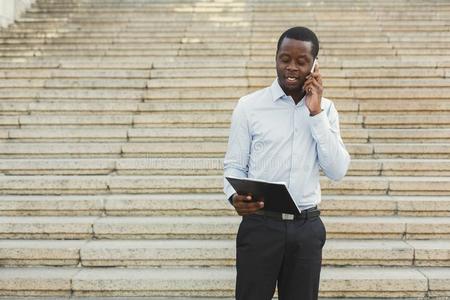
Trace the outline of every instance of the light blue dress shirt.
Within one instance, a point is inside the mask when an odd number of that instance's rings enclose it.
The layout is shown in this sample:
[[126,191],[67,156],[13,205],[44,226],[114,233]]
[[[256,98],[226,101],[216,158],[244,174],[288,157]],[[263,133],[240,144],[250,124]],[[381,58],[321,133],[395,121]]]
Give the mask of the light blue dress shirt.
[[[296,105],[291,96],[287,96],[280,86],[276,78],[271,86],[257,91],[243,97],[239,100],[233,112],[227,150],[224,161],[224,176],[245,177],[270,181],[285,182],[297,206],[301,210],[313,207],[321,202],[320,175],[319,170],[322,169],[325,175],[333,180],[340,180],[347,172],[350,162],[350,157],[344,145],[340,135],[338,114],[333,103],[326,98],[322,98],[321,105],[323,111],[315,116],[310,116],[310,112],[305,103],[306,96]],[[224,177],[224,191],[228,199],[235,191]]]

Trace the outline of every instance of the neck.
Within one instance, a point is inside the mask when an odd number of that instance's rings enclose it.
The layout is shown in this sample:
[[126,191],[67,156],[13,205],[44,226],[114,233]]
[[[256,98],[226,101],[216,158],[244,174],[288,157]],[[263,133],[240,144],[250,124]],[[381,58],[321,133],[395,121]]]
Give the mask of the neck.
[[296,93],[292,93],[286,94],[292,97],[296,105],[297,104],[298,104],[305,95],[305,92],[303,91]]
[[291,96],[296,104],[298,104],[303,97],[305,96],[305,92],[303,89],[287,91],[286,90],[281,84],[278,78],[278,82],[280,86],[286,95]]

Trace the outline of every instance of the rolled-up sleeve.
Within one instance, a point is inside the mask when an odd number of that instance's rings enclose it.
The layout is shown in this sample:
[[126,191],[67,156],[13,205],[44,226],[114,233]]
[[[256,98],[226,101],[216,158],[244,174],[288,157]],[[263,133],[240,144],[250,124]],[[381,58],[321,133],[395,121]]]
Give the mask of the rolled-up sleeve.
[[336,181],[342,179],[347,172],[350,162],[350,156],[346,149],[344,144],[340,135],[339,122],[338,114],[333,104],[331,104],[327,111],[324,111],[310,118],[310,126],[312,135],[317,144],[317,152],[319,164],[327,177]]
[[249,129],[247,116],[245,110],[245,106],[241,98],[233,111],[229,136],[227,150],[224,160],[224,192],[226,195],[227,199],[236,192],[235,191],[225,178],[225,176],[241,177],[247,177],[248,173],[248,165],[250,152],[251,136]]

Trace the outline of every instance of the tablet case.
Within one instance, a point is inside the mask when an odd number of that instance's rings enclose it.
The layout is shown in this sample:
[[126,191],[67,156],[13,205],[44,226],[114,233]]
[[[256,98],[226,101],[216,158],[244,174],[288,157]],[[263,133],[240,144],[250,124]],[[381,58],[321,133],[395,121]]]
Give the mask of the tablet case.
[[245,178],[225,177],[239,195],[252,195],[254,201],[258,201],[263,198],[264,204],[264,210],[266,210],[283,213],[295,214],[299,214],[300,212],[287,189],[286,184],[282,182],[270,182],[261,180]]

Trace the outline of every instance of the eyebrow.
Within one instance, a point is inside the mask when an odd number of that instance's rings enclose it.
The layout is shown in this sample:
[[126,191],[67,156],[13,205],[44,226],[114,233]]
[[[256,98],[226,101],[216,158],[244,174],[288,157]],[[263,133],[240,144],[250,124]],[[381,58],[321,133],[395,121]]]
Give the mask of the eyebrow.
[[[277,55],[281,56],[291,56],[287,53],[284,53],[282,52]],[[297,57],[301,58],[306,58],[309,56],[307,55],[301,55]]]

